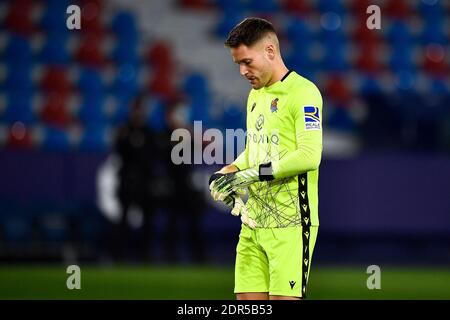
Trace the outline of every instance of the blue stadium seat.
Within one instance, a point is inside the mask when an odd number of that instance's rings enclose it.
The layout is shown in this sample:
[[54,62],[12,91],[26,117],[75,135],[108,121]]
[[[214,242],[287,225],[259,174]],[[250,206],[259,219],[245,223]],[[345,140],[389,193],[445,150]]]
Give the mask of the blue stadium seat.
[[445,24],[443,20],[436,20],[428,21],[424,26],[424,28],[420,36],[421,43],[425,45],[431,43],[436,43],[448,46],[449,41],[444,32],[445,28]]
[[197,97],[201,98],[202,96],[209,95],[209,89],[207,83],[207,81],[204,75],[200,73],[191,73],[185,78],[183,86],[183,89],[186,94],[192,98],[193,97]]
[[347,56],[345,51],[346,49],[344,44],[334,43],[336,44],[327,44],[325,47],[325,54],[321,62],[322,67],[326,70],[330,71],[341,72],[349,69],[349,65],[346,59]]
[[163,130],[167,128],[167,123],[165,113],[166,115],[166,106],[161,99],[159,99],[155,98],[150,100],[148,105],[149,111],[148,116],[147,123],[153,130],[158,132]]
[[104,92],[104,86],[103,81],[101,75],[98,70],[92,69],[84,69],[81,73],[80,77],[78,81],[78,87],[83,95],[100,94]]
[[445,10],[442,5],[443,1],[438,0],[436,1],[420,1],[418,7],[418,12],[420,12],[421,16],[427,21],[434,21],[438,20],[442,21],[445,17]]
[[115,100],[115,105],[116,103],[114,114],[110,115],[109,122],[113,125],[118,125],[123,123],[127,121],[129,113],[130,105],[131,102],[134,97],[133,96],[129,96],[122,94],[116,94],[114,98]]
[[279,11],[280,7],[277,1],[273,0],[267,0],[263,1],[257,0],[249,0],[247,3],[247,9],[254,12],[261,13],[265,13],[272,14]]
[[415,66],[412,60],[412,47],[404,45],[406,46],[400,46],[392,47],[392,51],[393,50],[389,59],[389,65],[392,70],[396,72],[404,71],[409,71],[414,70]]
[[71,147],[69,137],[67,131],[58,128],[50,127],[43,127],[43,139],[40,147],[44,150],[60,152],[64,152],[69,151]]
[[31,64],[27,63],[23,63],[15,65],[9,65],[8,70],[8,74],[3,85],[3,89],[5,90],[17,92],[20,91],[29,91],[33,89],[33,85],[31,77]]
[[39,60],[43,63],[47,64],[60,65],[66,65],[69,61],[69,55],[66,47],[67,41],[67,33],[56,31],[52,31],[54,32],[49,33],[45,43],[39,55]]
[[104,107],[105,97],[103,93],[95,92],[94,93],[88,94],[83,95],[82,100],[81,106],[78,113],[78,119],[85,125],[98,125],[98,124],[102,125],[107,122],[107,116],[104,111]]
[[130,63],[129,64],[137,65],[139,62],[139,57],[137,51],[137,42],[130,39],[122,40],[124,39],[119,39],[116,46],[113,50],[111,54],[112,60],[118,64]]
[[214,31],[215,35],[220,38],[225,40],[227,37],[230,31],[235,25],[243,20],[244,20],[245,16],[243,12],[244,11],[235,11],[230,9],[226,9],[232,11],[224,11],[221,16],[218,23],[217,24]]
[[346,9],[341,0],[319,0],[317,6],[317,7],[321,13],[329,12],[333,12],[337,14],[341,15],[346,13]]
[[47,0],[45,10],[42,16],[40,23],[40,27],[48,31],[69,32],[66,25],[66,20],[68,16],[66,12],[68,6],[73,3],[68,0]]
[[308,46],[314,38],[314,36],[308,25],[300,19],[294,19],[289,22],[286,28],[286,34],[290,42],[294,45],[301,44],[305,46]]
[[4,52],[4,58],[8,65],[15,65],[25,63],[29,64],[32,62],[33,56],[29,40],[23,37],[15,35],[11,35],[7,45]]
[[245,130],[245,117],[243,108],[238,105],[235,103],[231,103],[227,105],[226,105],[224,109],[224,111],[221,118],[221,127],[225,129],[238,129],[240,128]]
[[36,116],[33,110],[32,103],[33,95],[32,91],[25,90],[23,91],[11,91],[7,92],[6,97],[7,100],[6,105],[6,109],[2,116],[2,121],[11,124],[17,121],[20,121],[27,125],[36,122]]
[[215,3],[217,7],[221,9],[224,13],[228,14],[237,13],[241,13],[245,11],[245,8],[242,0],[215,0]]
[[91,126],[86,126],[83,133],[78,147],[80,151],[91,152],[104,152],[108,150],[110,146],[108,139],[110,135],[110,131],[107,126],[103,125],[89,125]]
[[116,69],[118,69],[116,77],[112,86],[112,92],[117,95],[122,96],[129,96],[127,97],[133,96],[137,94],[139,90],[138,82],[138,78],[139,66],[129,63],[124,63]]
[[359,93],[363,95],[379,94],[382,93],[382,89],[375,76],[367,75],[362,75],[362,78],[360,82]]
[[357,129],[357,125],[351,116],[346,108],[338,107],[330,108],[329,112],[330,114],[327,120],[328,127],[342,132],[346,132],[350,133],[355,131]]
[[405,22],[401,21],[394,21],[390,27],[387,34],[387,38],[392,46],[400,47],[403,46],[411,46],[413,43],[413,38],[412,33],[408,26]]
[[128,39],[132,41],[136,41],[137,43],[138,37],[138,32],[135,20],[135,18],[132,13],[124,11],[120,11],[122,12],[117,13],[113,18],[111,27],[113,31],[119,39],[123,40]]

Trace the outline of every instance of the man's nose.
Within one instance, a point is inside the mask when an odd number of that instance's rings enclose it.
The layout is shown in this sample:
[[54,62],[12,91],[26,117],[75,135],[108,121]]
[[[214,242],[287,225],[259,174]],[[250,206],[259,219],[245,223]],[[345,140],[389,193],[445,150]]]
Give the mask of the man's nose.
[[246,66],[244,65],[240,65],[240,74],[243,76],[245,76],[248,71],[247,70]]

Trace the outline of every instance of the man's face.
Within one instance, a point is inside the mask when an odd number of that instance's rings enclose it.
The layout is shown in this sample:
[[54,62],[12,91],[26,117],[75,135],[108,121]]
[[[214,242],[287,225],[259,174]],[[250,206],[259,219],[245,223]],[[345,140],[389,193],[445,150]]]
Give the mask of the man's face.
[[242,44],[236,48],[229,48],[234,62],[238,64],[240,69],[240,74],[248,80],[253,88],[254,89],[259,89],[265,86],[269,82],[272,75],[271,66],[271,60],[269,59],[267,51],[262,43],[257,43],[250,47]]

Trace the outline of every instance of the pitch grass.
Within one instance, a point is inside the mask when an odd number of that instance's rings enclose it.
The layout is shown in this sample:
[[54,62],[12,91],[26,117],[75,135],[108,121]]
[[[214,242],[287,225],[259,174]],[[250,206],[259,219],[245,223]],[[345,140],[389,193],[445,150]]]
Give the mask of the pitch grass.
[[[0,299],[146,299],[173,300],[196,299],[204,300],[215,299],[223,300],[234,299],[233,288],[234,275],[232,267],[201,266],[128,266],[105,267],[81,265],[81,290],[68,290],[66,286],[67,275],[65,266],[36,266],[22,265],[20,266],[0,266]],[[366,286],[368,276],[365,267],[317,267],[311,271],[308,290],[310,299],[450,299],[450,269],[381,267],[381,290],[368,290]]]

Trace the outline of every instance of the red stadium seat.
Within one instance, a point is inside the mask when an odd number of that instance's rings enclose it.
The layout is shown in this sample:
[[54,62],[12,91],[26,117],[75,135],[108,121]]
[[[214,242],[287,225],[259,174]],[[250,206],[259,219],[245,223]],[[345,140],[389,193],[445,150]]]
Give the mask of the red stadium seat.
[[158,41],[151,46],[148,52],[147,57],[147,61],[153,68],[166,73],[172,73],[174,66],[174,61],[171,49],[167,43],[163,41]]
[[312,9],[311,8],[308,2],[304,0],[287,0],[282,3],[282,7],[285,12],[297,15],[306,15],[310,13]]
[[385,14],[389,17],[395,19],[399,19],[399,20],[407,18],[412,14],[411,9],[407,2],[403,0],[388,0],[382,9],[383,14]]
[[336,103],[342,106],[346,106],[349,101],[350,101],[352,94],[346,82],[345,78],[337,74],[334,74],[329,77],[326,82],[325,91],[326,96],[331,99]]
[[93,34],[91,34],[84,37],[75,55],[78,62],[87,66],[94,67],[100,67],[104,64],[106,60],[104,55],[101,49],[101,38]]
[[12,2],[9,10],[7,15],[5,19],[5,24],[10,31],[24,35],[29,35],[33,32],[34,28],[33,23],[31,19],[31,14],[32,10],[33,2],[32,0],[17,0]]
[[149,85],[151,93],[165,100],[166,101],[170,101],[174,99],[178,94],[176,89],[173,84],[173,80],[170,75],[163,73],[159,74],[155,74],[151,80]]
[[62,94],[68,93],[73,89],[65,73],[64,69],[55,67],[48,68],[41,81],[40,85],[43,90],[48,93],[54,91],[56,91]]
[[180,5],[184,8],[188,9],[203,10],[209,9],[213,7],[209,1],[207,0],[180,0]]
[[383,68],[378,56],[379,52],[379,48],[375,45],[370,44],[366,44],[361,46],[358,56],[355,63],[358,69],[366,73],[371,73],[371,74],[380,72]]
[[447,77],[449,72],[449,67],[446,62],[445,52],[445,48],[441,46],[436,44],[425,47],[425,56],[423,60],[423,68],[426,72],[439,77]]
[[15,122],[15,123],[11,125],[8,135],[6,145],[7,147],[15,149],[29,149],[33,146],[30,130],[23,123],[19,122]]
[[60,128],[64,128],[68,126],[72,122],[72,118],[67,109],[67,95],[57,92],[53,92],[48,94],[45,101],[43,109],[40,116],[42,121],[49,125]]

